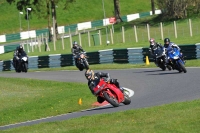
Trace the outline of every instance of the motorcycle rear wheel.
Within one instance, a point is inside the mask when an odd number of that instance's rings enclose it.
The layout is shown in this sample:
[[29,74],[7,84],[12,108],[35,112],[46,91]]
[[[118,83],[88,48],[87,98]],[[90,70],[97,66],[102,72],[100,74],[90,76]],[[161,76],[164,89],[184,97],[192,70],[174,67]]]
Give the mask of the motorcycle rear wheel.
[[112,105],[115,107],[118,107],[119,105],[118,100],[114,97],[110,97],[108,93],[107,92],[103,92],[103,95],[106,101],[107,101]]

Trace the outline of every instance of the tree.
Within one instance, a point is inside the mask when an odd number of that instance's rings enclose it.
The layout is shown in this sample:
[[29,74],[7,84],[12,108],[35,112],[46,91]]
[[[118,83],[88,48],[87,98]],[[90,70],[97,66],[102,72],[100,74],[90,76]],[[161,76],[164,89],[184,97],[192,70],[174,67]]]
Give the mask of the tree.
[[152,13],[153,14],[155,14],[155,5],[154,0],[151,0]]
[[157,0],[157,4],[160,9],[162,9],[162,15],[167,19],[175,19],[186,18],[188,15],[188,13],[192,14],[196,14],[199,13],[200,9],[200,0],[164,0],[166,1],[161,0]]
[[123,22],[123,21],[120,16],[120,11],[119,0],[113,0],[114,2],[114,14],[117,21],[118,22]]

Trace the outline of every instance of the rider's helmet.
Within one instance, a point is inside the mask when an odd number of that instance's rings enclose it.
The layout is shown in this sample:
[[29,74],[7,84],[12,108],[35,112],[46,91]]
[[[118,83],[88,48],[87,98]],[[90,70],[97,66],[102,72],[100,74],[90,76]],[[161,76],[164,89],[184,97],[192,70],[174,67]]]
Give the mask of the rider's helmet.
[[90,80],[94,78],[94,71],[90,69],[88,69],[87,71],[86,69],[85,76],[87,80]]
[[73,48],[77,48],[78,44],[75,40],[73,43]]
[[155,44],[155,40],[156,39],[152,38],[149,40],[150,44],[150,45],[154,46]]
[[23,46],[21,44],[18,48],[18,51],[21,52],[23,51]]
[[169,38],[165,38],[164,40],[164,44],[169,44],[170,43],[170,39]]

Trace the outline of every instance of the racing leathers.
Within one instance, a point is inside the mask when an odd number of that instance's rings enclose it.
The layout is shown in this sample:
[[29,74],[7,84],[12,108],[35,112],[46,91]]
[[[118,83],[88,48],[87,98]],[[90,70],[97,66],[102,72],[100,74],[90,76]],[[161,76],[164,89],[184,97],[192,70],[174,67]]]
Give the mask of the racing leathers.
[[79,55],[81,52],[85,52],[83,49],[80,45],[76,44],[76,45],[72,47],[71,51],[74,57],[76,67],[78,68],[77,60]]
[[158,65],[156,58],[155,51],[155,50],[159,48],[163,49],[163,46],[162,45],[158,43],[154,43],[154,45],[150,44],[149,49],[150,52],[153,57],[154,62],[156,65],[157,67]]
[[21,65],[18,65],[21,63],[20,60],[23,56],[27,56],[26,52],[23,50],[19,49],[19,48],[18,46],[14,52],[13,57],[14,55],[13,60],[13,66],[15,69],[19,69],[17,68]]
[[180,57],[185,63],[184,58],[182,51],[178,45],[172,42],[168,43],[170,44],[164,44],[165,50],[166,50],[166,54],[167,58],[166,59],[166,64],[168,64],[169,63],[168,58],[168,52],[172,51],[174,47],[175,48],[176,48],[180,51],[181,57]]

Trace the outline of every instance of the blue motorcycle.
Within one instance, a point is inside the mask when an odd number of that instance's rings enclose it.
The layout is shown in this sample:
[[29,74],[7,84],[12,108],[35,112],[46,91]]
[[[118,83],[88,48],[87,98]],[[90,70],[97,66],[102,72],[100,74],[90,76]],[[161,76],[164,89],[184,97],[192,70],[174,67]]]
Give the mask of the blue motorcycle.
[[177,48],[172,48],[172,49],[167,51],[167,53],[169,64],[172,68],[178,70],[179,72],[183,72],[186,73],[187,71],[185,67],[185,63],[182,59],[182,56],[179,49]]

